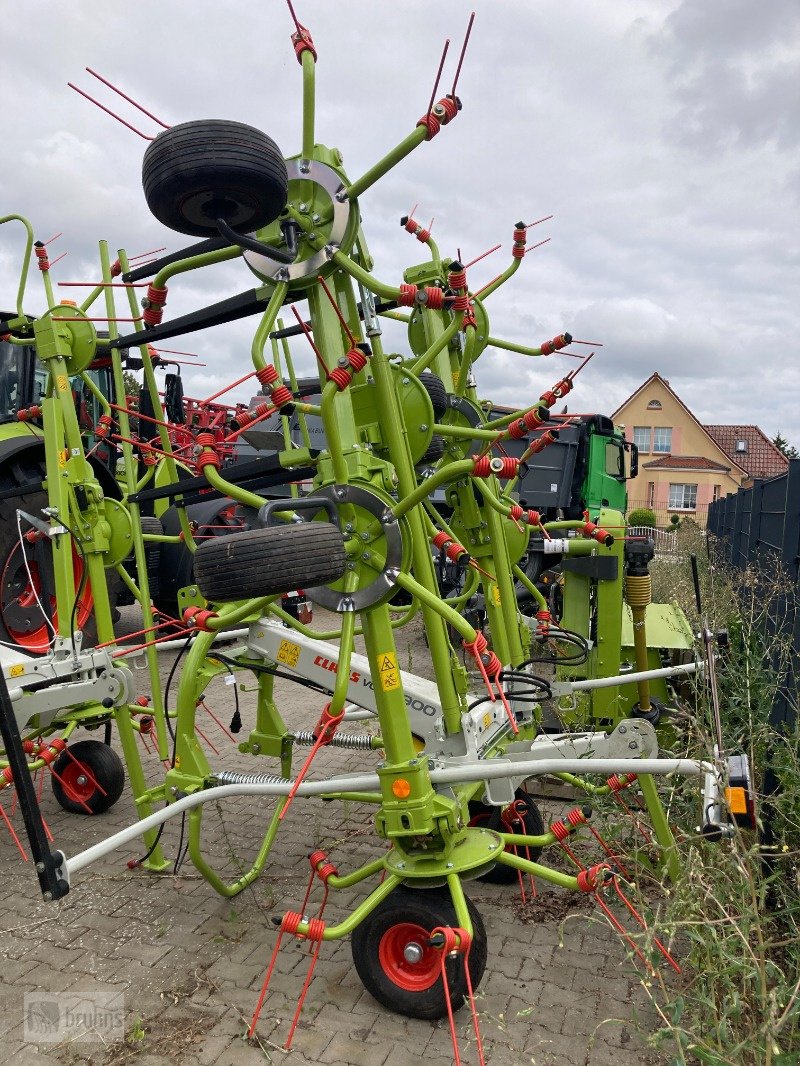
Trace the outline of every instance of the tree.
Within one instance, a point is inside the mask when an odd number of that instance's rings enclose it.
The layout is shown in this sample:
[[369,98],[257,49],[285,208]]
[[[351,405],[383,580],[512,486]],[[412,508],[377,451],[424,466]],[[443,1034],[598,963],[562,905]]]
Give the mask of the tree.
[[126,394],[127,396],[134,397],[138,397],[140,386],[137,378],[132,372],[125,370],[123,373],[123,378]]
[[772,442],[785,457],[789,459],[796,459],[800,458],[800,453],[795,446],[789,444],[779,431],[774,439],[773,437]]

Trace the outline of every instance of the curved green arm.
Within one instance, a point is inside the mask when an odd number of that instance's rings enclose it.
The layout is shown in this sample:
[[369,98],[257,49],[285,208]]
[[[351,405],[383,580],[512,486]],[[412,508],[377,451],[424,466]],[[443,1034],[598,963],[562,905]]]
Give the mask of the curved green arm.
[[17,315],[24,317],[23,305],[24,295],[34,239],[31,223],[25,217],[15,214],[11,214],[0,218],[0,225],[10,221],[18,221],[22,223],[26,231],[26,243],[16,302]]

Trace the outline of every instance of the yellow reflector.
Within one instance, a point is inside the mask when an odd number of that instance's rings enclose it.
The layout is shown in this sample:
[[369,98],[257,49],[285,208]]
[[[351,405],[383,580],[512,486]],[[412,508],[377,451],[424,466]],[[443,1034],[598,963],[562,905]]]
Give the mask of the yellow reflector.
[[411,786],[409,781],[400,777],[392,783],[392,793],[398,798],[403,799],[409,797],[411,790]]
[[725,789],[726,800],[730,811],[734,814],[747,814],[747,802],[745,789],[740,787],[730,787]]

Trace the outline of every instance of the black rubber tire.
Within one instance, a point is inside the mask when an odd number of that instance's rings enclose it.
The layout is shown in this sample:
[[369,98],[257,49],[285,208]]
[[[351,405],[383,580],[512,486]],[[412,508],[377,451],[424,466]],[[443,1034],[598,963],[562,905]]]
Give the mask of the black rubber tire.
[[[480,801],[472,801],[469,805],[470,825],[483,825],[487,828],[501,832],[509,832],[502,820],[502,812],[500,807],[486,805]],[[521,815],[525,835],[542,835],[545,831],[544,821],[538,807],[528,793],[518,788],[515,792],[515,800],[523,803],[525,808]],[[476,880],[497,884],[512,884],[518,880],[518,871],[511,867],[498,863],[491,869]],[[522,849],[519,853],[522,857],[537,861],[543,849],[532,847],[527,849]],[[505,850],[514,850],[512,847]]]
[[[455,910],[448,894],[439,889],[414,889],[400,885],[352,932],[351,947],[355,967],[364,986],[375,999],[390,1010],[408,1017],[432,1020],[447,1016],[444,984],[439,969],[436,981],[422,989],[403,987],[385,967],[386,946],[393,936],[392,929],[400,932],[403,926],[418,926],[429,934],[435,927],[458,926]],[[487,959],[487,939],[483,921],[475,906],[467,898],[467,907],[473,927],[473,939],[469,955],[469,970],[473,991],[477,990],[485,970]],[[446,959],[446,971],[452,1007],[455,1012],[463,1005],[467,991],[463,956]],[[428,949],[436,952],[420,963],[428,970],[427,961],[440,968],[440,950]],[[406,973],[413,974],[412,964],[406,964]]]
[[441,379],[436,375],[429,371],[424,371],[419,375],[419,379],[427,392],[432,402],[435,420],[439,422],[448,407],[447,392]]
[[146,200],[153,215],[167,227],[181,233],[204,237],[218,235],[216,220],[221,218],[237,231],[245,233],[260,229],[277,219],[286,204],[288,192],[287,168],[282,155],[274,141],[261,131],[243,123],[223,120],[197,120],[179,124],[160,133],[145,151],[142,166],[142,184]]
[[445,452],[445,443],[444,438],[437,434],[434,434],[427,449],[416,465],[417,469],[423,466],[438,462],[443,456]]
[[[194,554],[182,543],[174,543],[161,546],[158,588],[158,597],[153,596],[153,602],[161,613],[173,618],[179,618],[178,591],[194,583]],[[232,501],[216,499],[186,507],[186,516],[196,528],[195,536],[200,544],[213,538],[233,535],[244,531],[250,524],[246,509],[233,508]],[[178,535],[181,529],[178,508],[171,507],[160,517],[166,535]]]
[[[122,760],[111,747],[99,741],[86,740],[69,745],[68,751],[61,752],[53,764],[52,787],[55,798],[62,808],[71,813],[96,815],[108,811],[119,799],[124,789],[125,775]],[[88,780],[82,784],[75,777],[81,772],[75,760],[88,770]]]
[[[19,555],[16,566],[11,553],[19,553],[20,547],[16,517],[17,508],[39,517],[43,508],[49,506],[48,494],[41,491],[0,501],[0,605],[0,641],[18,644],[24,653],[34,655],[44,654],[48,649],[49,640],[52,635],[43,618],[39,606],[33,600],[28,608],[17,608],[13,601],[16,596],[23,594],[29,583],[22,569],[22,559]],[[77,615],[78,626],[83,619],[83,648],[95,646],[98,639],[94,611],[87,615],[79,608]],[[114,569],[106,569],[105,576],[113,618],[122,587],[122,580]],[[42,550],[52,550],[48,542],[43,541],[37,546]],[[0,486],[5,487],[6,478],[0,475]],[[23,532],[30,528],[23,521]],[[85,600],[88,589],[85,589],[81,600]],[[6,613],[13,608],[13,614]]]
[[200,546],[194,556],[194,576],[199,589],[207,599],[216,603],[269,595],[326,584],[341,578],[345,571],[346,557],[342,533],[330,523],[310,522],[250,530],[235,536],[215,538]]
[[[145,542],[145,555],[147,570],[148,584],[151,600],[155,602],[159,594],[160,565],[162,546],[161,542]],[[157,518],[150,516],[140,516],[140,526],[143,534],[156,535],[163,535],[164,531],[161,521]]]

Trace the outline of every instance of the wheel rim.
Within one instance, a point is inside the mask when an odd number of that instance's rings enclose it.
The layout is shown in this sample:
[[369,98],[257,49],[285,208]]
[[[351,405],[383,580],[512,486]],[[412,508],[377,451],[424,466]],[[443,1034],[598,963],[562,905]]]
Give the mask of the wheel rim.
[[[20,545],[17,544],[7,558],[0,580],[0,607],[4,625],[9,636],[15,643],[32,652],[43,653],[49,648],[51,632],[43,619],[36,597],[42,600],[42,581],[37,561],[31,557],[27,560],[30,578],[28,574]],[[78,627],[83,629],[91,614],[93,599],[88,583],[78,605],[76,621]],[[73,547],[73,568],[76,592],[80,585],[84,567],[83,561]],[[51,595],[49,599],[49,608],[54,629],[58,629],[58,615],[55,596]]]
[[61,773],[61,783],[65,793],[69,799],[75,802],[87,804],[95,795],[98,790],[98,786],[93,776],[82,763],[70,760]]
[[[414,923],[398,923],[386,931],[380,941],[378,951],[379,962],[385,975],[399,988],[412,992],[422,992],[433,986],[441,974],[441,953],[428,943],[430,931]],[[419,957],[411,960],[408,955]]]

